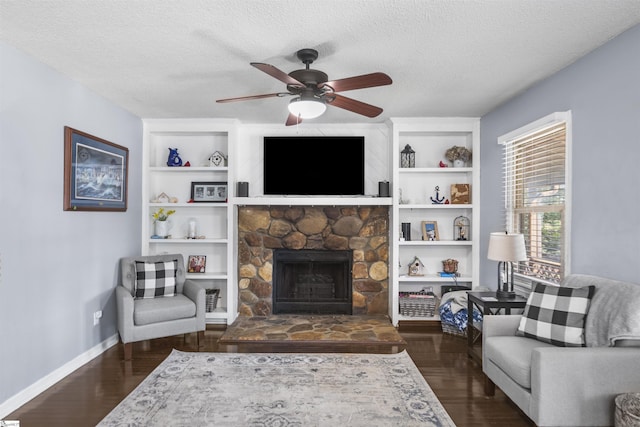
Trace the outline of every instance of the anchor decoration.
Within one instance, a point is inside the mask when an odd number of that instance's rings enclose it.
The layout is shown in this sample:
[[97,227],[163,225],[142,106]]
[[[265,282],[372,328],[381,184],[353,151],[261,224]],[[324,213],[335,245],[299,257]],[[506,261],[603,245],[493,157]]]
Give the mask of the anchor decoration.
[[430,197],[430,199],[432,202],[432,204],[443,204],[445,198],[444,196],[440,197],[439,194],[439,186],[436,186],[435,189],[435,200],[434,197]]

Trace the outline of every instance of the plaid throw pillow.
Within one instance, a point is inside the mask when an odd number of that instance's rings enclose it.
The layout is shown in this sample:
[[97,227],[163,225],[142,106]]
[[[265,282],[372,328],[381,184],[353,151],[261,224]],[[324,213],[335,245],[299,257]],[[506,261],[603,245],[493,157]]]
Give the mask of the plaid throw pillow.
[[516,335],[532,338],[558,346],[567,347],[585,347],[584,326],[591,299],[595,290],[595,286],[590,286],[579,288],[552,286],[537,284],[527,301]]
[[177,259],[172,261],[150,262],[136,261],[136,281],[135,298],[151,298],[163,296],[174,296],[176,288]]

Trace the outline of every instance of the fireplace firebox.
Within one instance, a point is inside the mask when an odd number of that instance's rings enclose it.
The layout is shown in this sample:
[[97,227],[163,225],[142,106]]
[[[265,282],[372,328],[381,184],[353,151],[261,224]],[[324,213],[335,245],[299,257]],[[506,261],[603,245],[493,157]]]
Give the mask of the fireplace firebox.
[[352,262],[353,256],[351,250],[301,250],[275,249],[273,256],[273,279],[272,310],[274,314],[352,314]]

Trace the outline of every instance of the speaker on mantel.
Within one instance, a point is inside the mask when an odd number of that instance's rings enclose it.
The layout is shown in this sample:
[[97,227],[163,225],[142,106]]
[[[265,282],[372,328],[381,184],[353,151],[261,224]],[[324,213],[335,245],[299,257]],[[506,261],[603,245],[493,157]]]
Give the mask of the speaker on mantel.
[[237,197],[248,197],[249,193],[249,183],[247,182],[238,182],[237,185]]

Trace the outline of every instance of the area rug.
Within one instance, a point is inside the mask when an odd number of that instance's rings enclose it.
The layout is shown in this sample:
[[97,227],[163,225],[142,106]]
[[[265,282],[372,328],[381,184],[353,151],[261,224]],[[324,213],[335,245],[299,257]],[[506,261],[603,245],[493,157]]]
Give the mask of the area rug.
[[396,354],[317,353],[311,354],[276,353],[208,353],[174,351],[128,396],[97,425],[104,427],[123,426],[261,426],[267,427],[380,426],[455,426],[453,422],[405,350]]

